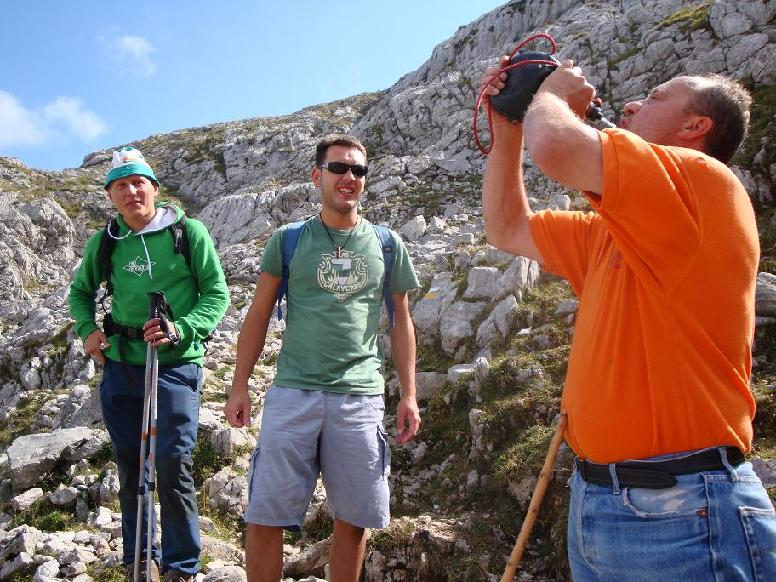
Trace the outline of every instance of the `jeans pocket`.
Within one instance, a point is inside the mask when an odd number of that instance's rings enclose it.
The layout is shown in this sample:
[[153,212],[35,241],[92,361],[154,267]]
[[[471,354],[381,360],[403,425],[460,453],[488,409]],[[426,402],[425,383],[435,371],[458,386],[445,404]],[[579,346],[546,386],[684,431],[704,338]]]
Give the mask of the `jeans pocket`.
[[762,582],[776,578],[776,511],[751,507],[739,507],[739,513],[747,544],[755,581]]
[[643,518],[652,518],[659,519],[696,516],[706,517],[708,504],[703,484],[695,484],[691,486],[681,485],[663,489],[629,488],[623,489],[623,503],[635,516]]

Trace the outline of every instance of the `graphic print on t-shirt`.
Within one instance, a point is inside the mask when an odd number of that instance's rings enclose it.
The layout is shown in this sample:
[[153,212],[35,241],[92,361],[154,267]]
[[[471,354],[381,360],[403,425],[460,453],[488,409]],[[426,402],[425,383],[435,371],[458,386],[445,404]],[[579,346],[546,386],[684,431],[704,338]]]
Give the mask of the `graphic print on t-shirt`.
[[354,294],[366,287],[368,280],[368,268],[365,256],[343,249],[338,257],[334,254],[323,254],[317,270],[317,279],[320,286],[334,294],[339,302],[343,302]]

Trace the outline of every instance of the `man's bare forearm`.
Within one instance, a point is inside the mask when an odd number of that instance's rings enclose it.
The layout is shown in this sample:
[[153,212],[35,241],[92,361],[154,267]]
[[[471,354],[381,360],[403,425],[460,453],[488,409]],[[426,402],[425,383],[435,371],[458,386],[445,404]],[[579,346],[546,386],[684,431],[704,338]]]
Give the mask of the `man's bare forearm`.
[[494,146],[488,157],[483,183],[482,204],[486,235],[489,243],[505,251],[539,260],[539,254],[531,238],[528,220],[531,214],[523,182],[522,163],[522,125],[509,123],[505,118],[494,114]]
[[404,294],[403,300],[397,301],[399,294],[394,294],[394,302],[397,306],[394,324],[390,333],[392,358],[395,365],[401,386],[401,396],[415,399],[416,395],[415,374],[416,350],[414,329],[408,310],[406,294]]
[[248,380],[259,357],[264,347],[269,323],[281,278],[262,273],[256,288],[253,300],[241,328],[237,344],[237,356],[233,382],[233,387],[247,390]]

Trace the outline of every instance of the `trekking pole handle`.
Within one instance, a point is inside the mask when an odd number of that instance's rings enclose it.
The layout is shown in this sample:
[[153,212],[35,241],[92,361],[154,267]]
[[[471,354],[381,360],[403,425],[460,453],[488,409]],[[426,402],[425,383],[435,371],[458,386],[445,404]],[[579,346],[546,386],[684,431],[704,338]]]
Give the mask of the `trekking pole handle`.
[[148,292],[149,300],[149,319],[162,319],[169,311],[169,305],[167,302],[164,292],[158,291]]

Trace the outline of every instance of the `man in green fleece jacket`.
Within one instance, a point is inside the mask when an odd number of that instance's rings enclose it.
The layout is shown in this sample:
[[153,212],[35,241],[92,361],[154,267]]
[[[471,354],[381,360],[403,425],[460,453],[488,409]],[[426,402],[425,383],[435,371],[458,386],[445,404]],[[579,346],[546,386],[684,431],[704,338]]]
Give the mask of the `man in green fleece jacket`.
[[[134,548],[135,537],[145,362],[148,343],[158,348],[159,367],[156,466],[162,530],[161,550],[152,547],[154,576],[158,579],[155,565],[161,561],[167,581],[191,580],[199,569],[200,544],[196,492],[192,476],[192,456],[197,434],[201,369],[204,353],[203,340],[211,333],[225,313],[229,299],[223,272],[209,232],[201,222],[187,217],[171,203],[156,203],[160,183],[138,149],[127,147],[115,152],[104,183],[107,194],[118,212],[116,229],[99,231],[87,241],[82,263],[70,287],[70,311],[76,321],[75,329],[84,342],[84,350],[104,366],[100,394],[104,422],[110,434],[119,473],[124,557],[130,577],[136,550],[145,555],[145,548]],[[111,313],[106,315],[104,332],[95,321],[95,296],[102,281],[106,280],[104,260],[98,257],[104,236],[111,236],[110,278],[113,288]],[[166,330],[159,319],[148,319],[150,291],[164,291],[172,313]],[[175,226],[182,218],[189,252],[175,252]]]

